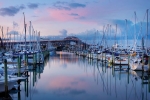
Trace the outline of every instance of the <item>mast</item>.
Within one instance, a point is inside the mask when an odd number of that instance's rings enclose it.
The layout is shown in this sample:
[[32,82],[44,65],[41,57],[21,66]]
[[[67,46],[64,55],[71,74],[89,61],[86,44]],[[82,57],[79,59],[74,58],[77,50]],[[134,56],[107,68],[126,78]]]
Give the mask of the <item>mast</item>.
[[115,46],[117,43],[116,39],[117,29],[117,23],[116,25],[116,29],[115,40]]
[[1,39],[3,40],[3,27],[2,25],[1,32],[2,30],[2,35]]
[[9,36],[10,40],[9,45],[9,47],[10,45],[9,50],[11,50],[11,32],[10,34],[10,38]]
[[125,19],[126,23],[126,47],[128,50],[128,41],[127,28],[127,19]]
[[[110,41],[109,42],[111,41],[111,26],[112,28],[111,24],[110,27],[109,31],[110,37],[109,35],[110,38],[109,37]],[[112,45],[114,45],[112,44],[110,45],[108,46],[110,47]],[[109,44],[109,43],[108,43],[108,44]]]
[[[147,29],[146,27],[147,31],[147,42],[148,44],[148,8],[146,12],[147,12]],[[148,46],[149,45],[147,45],[147,46]]]
[[135,32],[134,35],[134,48],[136,51],[136,12],[134,12],[135,16],[135,20],[134,31]]
[[[143,51],[145,47],[144,46],[144,36],[142,36],[142,42],[141,40],[142,44],[141,42],[142,49]],[[141,31],[141,35],[142,33],[142,21],[141,24],[141,30],[140,28]]]
[[30,23],[29,30],[30,42],[30,52],[31,50],[31,26],[32,28],[31,24],[31,20]]
[[38,47],[38,34],[37,29],[35,35],[36,33],[36,42],[37,40],[36,45],[36,50],[38,51],[39,50]]
[[[147,9],[146,13],[147,11],[147,26],[146,30],[147,34],[146,33],[147,39],[146,38],[147,43],[146,41],[147,46],[147,50],[145,51],[148,51],[148,10],[150,9]],[[148,52],[147,53],[148,55]]]
[[7,27],[7,46],[6,46],[8,50],[8,40],[9,42],[8,37],[8,33],[9,27]]
[[147,10],[147,38],[148,36],[148,8]]
[[24,19],[24,23],[25,35],[25,51],[26,49],[26,29],[25,18],[24,12],[23,11]]

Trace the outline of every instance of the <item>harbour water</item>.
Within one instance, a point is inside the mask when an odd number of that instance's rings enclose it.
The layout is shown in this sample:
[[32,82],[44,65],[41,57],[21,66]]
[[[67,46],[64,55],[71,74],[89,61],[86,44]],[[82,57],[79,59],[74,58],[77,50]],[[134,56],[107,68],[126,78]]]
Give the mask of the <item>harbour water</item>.
[[[145,76],[146,73],[132,71],[130,70],[118,70],[119,66],[115,67],[103,62],[82,57],[83,56],[78,56],[72,53],[62,52],[57,52],[56,55],[51,56],[46,59],[44,65],[37,65],[36,69],[28,72],[29,78],[25,81],[21,82],[20,88],[20,92],[11,92],[9,93],[13,100],[149,100],[150,98],[150,83],[150,76]],[[124,68],[128,68],[128,66],[121,66]]]

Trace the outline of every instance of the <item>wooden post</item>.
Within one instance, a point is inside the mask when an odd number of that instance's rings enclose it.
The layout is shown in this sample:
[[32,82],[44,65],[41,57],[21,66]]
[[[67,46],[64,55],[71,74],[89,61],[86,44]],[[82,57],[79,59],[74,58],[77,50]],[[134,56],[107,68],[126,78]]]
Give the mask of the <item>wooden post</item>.
[[148,70],[150,75],[150,56],[148,56],[148,63],[149,69]]
[[18,59],[18,77],[20,77],[20,73],[21,63],[21,58],[19,54]]
[[37,62],[37,53],[35,53],[35,65]]
[[148,82],[149,92],[150,94],[150,56],[148,56],[148,67],[149,65],[148,74],[149,72],[148,78]]
[[5,58],[4,62],[4,66],[5,76],[5,98],[8,98],[8,83],[7,70],[7,60]]
[[150,94],[150,75],[148,75],[148,91]]
[[34,52],[33,57],[33,63],[36,64],[36,54]]
[[28,54],[26,54],[26,63],[28,67]]
[[26,51],[24,55],[23,54],[24,58],[24,65],[27,70],[27,58],[26,54],[27,56]]
[[[33,82],[33,86],[34,88],[35,78],[34,80],[35,70],[33,70],[33,78],[32,76],[33,80],[32,78]],[[33,65],[34,67],[36,66],[34,65]]]
[[20,89],[20,81],[18,81],[18,86],[19,84],[18,88],[19,92],[18,93],[18,100],[21,100]]
[[36,66],[35,73],[35,77],[34,75],[35,79],[35,82],[37,82],[37,70],[36,72],[37,68]]
[[129,78],[130,74],[129,73],[129,69],[128,72],[128,85],[129,83]]
[[25,79],[24,84],[25,88],[24,86],[25,92],[25,96],[26,94],[26,83],[27,79],[26,81]]
[[[28,77],[27,77],[27,81],[26,82],[27,86],[27,90],[26,95],[28,98]],[[27,72],[27,76],[28,76],[28,70]]]

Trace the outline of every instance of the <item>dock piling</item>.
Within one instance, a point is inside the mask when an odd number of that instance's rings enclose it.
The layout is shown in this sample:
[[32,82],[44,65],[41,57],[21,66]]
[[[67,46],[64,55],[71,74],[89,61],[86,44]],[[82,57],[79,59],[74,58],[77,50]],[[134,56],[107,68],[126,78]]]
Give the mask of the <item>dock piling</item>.
[[8,98],[8,83],[7,70],[7,60],[5,58],[4,62],[4,66],[5,76],[5,98]]
[[20,77],[20,73],[21,63],[21,58],[19,54],[18,59],[18,77]]

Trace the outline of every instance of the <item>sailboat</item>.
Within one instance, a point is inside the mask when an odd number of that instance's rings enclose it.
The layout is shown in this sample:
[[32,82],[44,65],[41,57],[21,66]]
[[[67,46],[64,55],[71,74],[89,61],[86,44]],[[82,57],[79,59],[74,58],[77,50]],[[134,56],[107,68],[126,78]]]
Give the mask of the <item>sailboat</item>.
[[[139,55],[141,54],[136,54],[136,52],[134,56],[132,53],[129,64],[132,70],[139,71],[148,71],[149,70],[148,65],[148,52],[147,51],[148,51],[146,47],[145,49],[144,47],[143,38],[142,41],[142,48],[143,46],[142,51],[142,56]],[[147,33],[148,31],[148,9],[147,11]],[[145,50],[146,49],[146,53],[145,55]],[[148,42],[147,40],[146,44]],[[148,33],[147,34],[148,36]]]

